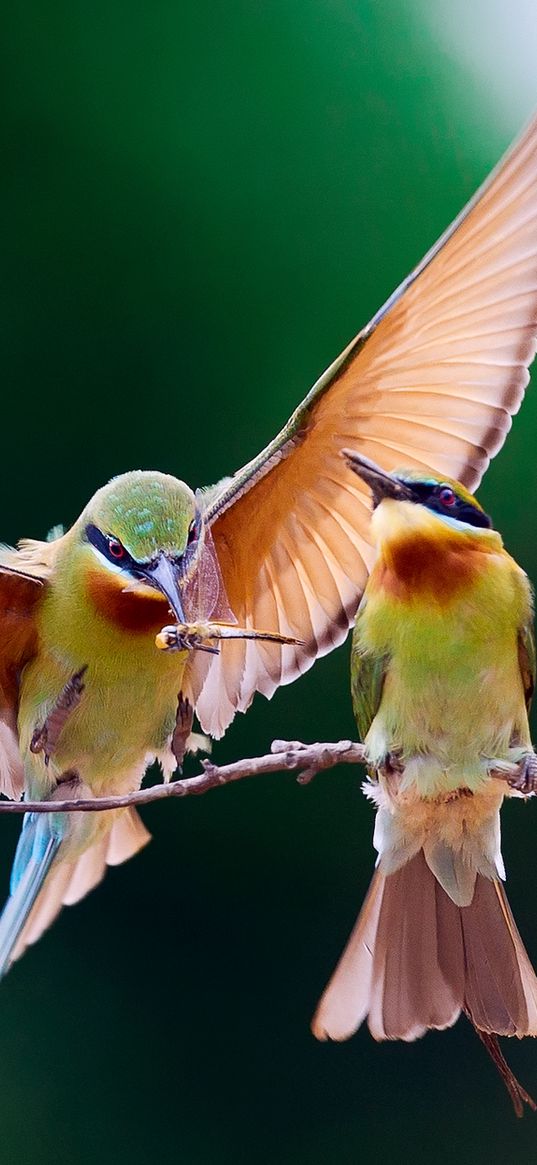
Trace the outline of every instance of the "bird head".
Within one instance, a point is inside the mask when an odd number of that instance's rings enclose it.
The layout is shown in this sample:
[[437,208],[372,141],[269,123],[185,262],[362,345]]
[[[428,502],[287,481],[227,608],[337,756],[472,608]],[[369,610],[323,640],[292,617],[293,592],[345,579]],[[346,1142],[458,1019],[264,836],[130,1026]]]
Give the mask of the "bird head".
[[178,621],[185,622],[182,594],[185,585],[195,569],[203,540],[202,516],[194,494],[186,484],[174,477],[157,472],[135,471],[115,478],[94,495],[75,526],[77,546],[94,576],[96,570],[105,584],[135,591],[141,587],[144,594],[148,587],[164,596]]
[[[384,502],[401,503],[408,521],[413,517],[410,507],[419,507],[424,520],[428,514],[454,529],[462,529],[469,526],[477,530],[490,530],[493,526],[491,520],[474,497],[459,482],[430,473],[424,475],[412,470],[400,470],[389,473],[364,456],[350,450],[345,450],[344,455],[350,468],[366,483],[371,492],[374,511]],[[416,520],[420,521],[420,513],[415,511]]]

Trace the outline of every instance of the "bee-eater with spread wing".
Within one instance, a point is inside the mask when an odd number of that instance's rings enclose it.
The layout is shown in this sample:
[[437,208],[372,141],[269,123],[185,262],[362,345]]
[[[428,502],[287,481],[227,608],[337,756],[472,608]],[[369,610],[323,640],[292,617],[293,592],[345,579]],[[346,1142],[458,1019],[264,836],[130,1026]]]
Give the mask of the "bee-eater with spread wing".
[[501,538],[475,499],[457,482],[406,470],[391,475],[358,454],[347,454],[353,470],[370,486],[374,507],[372,527],[377,556],[359,608],[353,635],[351,677],[354,711],[374,779],[364,788],[377,807],[374,843],[378,853],[377,871],[359,919],[314,1020],[314,1032],[321,1038],[345,1039],[366,1019],[375,1038],[413,1040],[430,1028],[448,1028],[463,1010],[483,1034],[537,1035],[537,980],[517,930],[501,884],[505,875],[500,846],[500,807],[508,787],[508,763],[519,765],[514,788],[528,792],[537,786],[537,761],[531,743],[527,714],[535,680],[532,592],[526,575],[505,550]]
[[[73,528],[50,543],[26,542],[0,558],[0,788],[10,796],[61,797],[69,780],[71,796],[135,790],[151,757],[164,755],[166,768],[182,756],[188,738],[189,710],[194,707],[204,732],[220,737],[237,712],[248,709],[256,690],[270,696],[343,640],[352,624],[373,558],[368,486],[349,469],[340,451],[349,446],[389,470],[401,462],[422,473],[448,474],[473,489],[502,443],[523,395],[537,338],[537,125],[535,121],[446,234],[321,378],[270,446],[232,477],[197,497],[183,483],[155,472],[128,474],[99,490]],[[0,972],[45,929],[64,902],[73,902],[95,885],[108,863],[121,862],[143,844],[148,835],[131,812],[114,815],[29,816],[22,831],[8,904],[0,923]],[[170,654],[155,649],[155,637],[170,608],[178,621],[232,613],[243,632],[261,629],[295,643],[241,637],[223,643],[216,654],[201,649]]]

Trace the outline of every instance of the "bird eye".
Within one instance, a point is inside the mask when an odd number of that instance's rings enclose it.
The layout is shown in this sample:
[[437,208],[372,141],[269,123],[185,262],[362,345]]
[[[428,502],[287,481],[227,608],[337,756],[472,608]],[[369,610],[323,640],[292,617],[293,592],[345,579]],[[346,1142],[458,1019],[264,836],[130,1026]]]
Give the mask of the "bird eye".
[[455,504],[457,500],[456,496],[454,492],[451,488],[447,487],[443,487],[438,491],[438,496],[443,505],[449,507]]
[[118,560],[122,559],[125,555],[125,549],[119,540],[110,536],[107,540],[109,554],[113,559]]

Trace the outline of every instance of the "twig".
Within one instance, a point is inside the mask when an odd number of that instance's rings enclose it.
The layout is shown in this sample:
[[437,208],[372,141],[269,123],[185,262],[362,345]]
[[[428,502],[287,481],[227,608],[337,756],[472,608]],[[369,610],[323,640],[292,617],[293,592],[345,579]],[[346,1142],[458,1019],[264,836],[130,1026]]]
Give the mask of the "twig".
[[125,795],[85,799],[61,799],[45,801],[0,801],[0,813],[14,814],[58,812],[97,812],[147,804],[171,798],[202,794],[213,788],[249,777],[281,771],[291,771],[302,770],[297,780],[302,784],[308,783],[316,773],[342,763],[364,764],[364,750],[362,745],[349,741],[315,744],[305,746],[299,742],[273,741],[271,754],[244,760],[218,767],[208,760],[202,761],[203,772],[193,777],[160,784]]
[[[191,778],[175,780],[123,795],[86,799],[55,799],[47,801],[0,801],[0,814],[84,812],[98,812],[148,804],[161,800],[202,794],[214,788],[246,778],[282,771],[299,771],[298,784],[308,784],[317,773],[340,764],[366,764],[365,751],[361,744],[346,740],[336,742],[305,745],[300,742],[275,740],[271,747],[271,753],[258,757],[245,759],[218,767],[208,760],[202,761],[203,772]],[[490,776],[511,784],[523,768],[524,762],[519,765],[503,762],[500,770],[490,772]]]

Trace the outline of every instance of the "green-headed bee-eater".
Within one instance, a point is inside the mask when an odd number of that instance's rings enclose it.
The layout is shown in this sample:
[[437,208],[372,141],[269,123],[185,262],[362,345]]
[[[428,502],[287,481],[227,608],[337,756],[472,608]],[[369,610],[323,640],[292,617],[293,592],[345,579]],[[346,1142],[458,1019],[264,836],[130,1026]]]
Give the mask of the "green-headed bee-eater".
[[[377,869],[369,893],[347,947],[320,1004],[313,1027],[319,1038],[346,1039],[367,1018],[374,1038],[413,1040],[430,1028],[448,1028],[463,1011],[484,1035],[537,1035],[537,980],[515,925],[500,881],[506,877],[500,847],[500,807],[506,792],[534,791],[537,785],[537,759],[531,745],[528,712],[535,681],[532,593],[527,576],[505,550],[501,538],[478,503],[462,485],[435,475],[403,470],[390,475],[366,458],[349,451],[348,463],[371,490],[374,509],[371,526],[377,554],[357,615],[352,644],[351,678],[354,712],[374,779],[364,789],[377,806],[374,843],[378,853]],[[519,766],[510,789],[505,762]]]
[[[136,789],[151,758],[160,758],[166,771],[180,761],[187,743],[192,708],[204,731],[217,738],[259,691],[269,696],[343,641],[353,622],[374,556],[369,490],[340,454],[349,446],[389,470],[402,463],[423,474],[449,475],[473,489],[506,435],[525,388],[537,336],[537,123],[533,123],[460,217],[321,378],[270,446],[232,477],[197,496],[177,479],[148,471],[126,474],[98,491],[72,529],[49,543],[27,541],[0,558],[0,787],[8,796],[55,797],[96,795]],[[64,903],[74,902],[98,882],[106,866],[124,860],[147,841],[146,831],[131,811],[114,814],[30,815],[25,821],[15,861],[10,898],[0,922],[0,973],[44,930]],[[170,609],[179,623],[212,617],[236,621],[244,636],[201,650],[159,651],[154,643]],[[276,642],[254,637],[256,628],[296,642]]]

